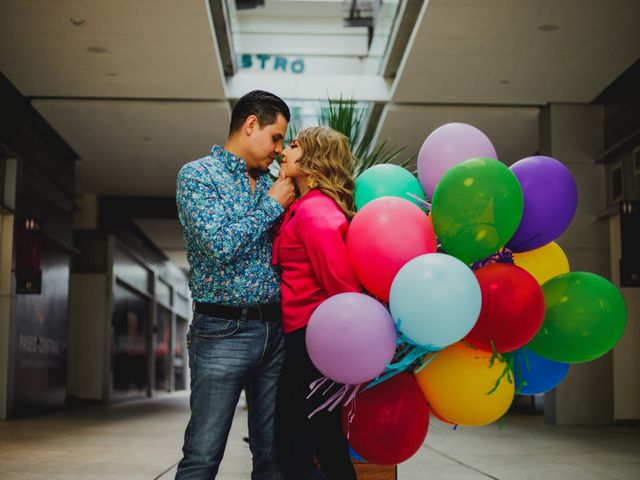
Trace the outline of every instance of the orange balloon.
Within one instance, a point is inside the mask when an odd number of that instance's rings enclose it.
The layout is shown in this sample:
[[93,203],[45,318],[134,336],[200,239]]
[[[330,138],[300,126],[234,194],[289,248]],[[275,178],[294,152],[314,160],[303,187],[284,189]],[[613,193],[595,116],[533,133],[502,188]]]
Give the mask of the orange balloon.
[[515,391],[513,382],[509,382],[506,375],[500,379],[499,387],[491,392],[504,371],[506,364],[496,360],[490,367],[491,355],[468,347],[463,342],[458,342],[436,353],[436,357],[416,374],[416,378],[430,406],[441,416],[453,423],[466,426],[480,426],[494,422],[506,413],[513,400]]
[[455,425],[454,423],[445,418],[436,411],[435,410],[430,404],[429,407],[429,414],[437,419],[441,422],[450,425]]

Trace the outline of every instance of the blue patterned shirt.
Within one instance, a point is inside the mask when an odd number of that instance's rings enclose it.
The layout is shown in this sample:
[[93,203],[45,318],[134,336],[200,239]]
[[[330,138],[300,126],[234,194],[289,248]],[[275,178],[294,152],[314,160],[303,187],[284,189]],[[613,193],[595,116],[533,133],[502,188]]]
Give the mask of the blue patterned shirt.
[[271,263],[272,242],[267,231],[284,210],[277,201],[266,195],[272,183],[268,175],[261,175],[256,181],[255,193],[251,189],[244,159],[231,153],[216,145],[209,156],[189,163],[182,167],[177,179],[177,203],[179,218],[184,228],[184,236],[190,268],[189,283],[194,301],[239,306],[280,302],[280,279]]

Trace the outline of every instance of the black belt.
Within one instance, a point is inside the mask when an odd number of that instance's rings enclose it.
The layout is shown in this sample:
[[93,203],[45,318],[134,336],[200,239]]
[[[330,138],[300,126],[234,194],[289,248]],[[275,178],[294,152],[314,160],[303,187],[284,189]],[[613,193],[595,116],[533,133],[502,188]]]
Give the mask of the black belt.
[[280,304],[268,304],[240,307],[210,303],[194,302],[194,311],[201,314],[228,319],[241,319],[244,313],[244,318],[248,320],[261,320],[268,321],[281,319],[281,309]]

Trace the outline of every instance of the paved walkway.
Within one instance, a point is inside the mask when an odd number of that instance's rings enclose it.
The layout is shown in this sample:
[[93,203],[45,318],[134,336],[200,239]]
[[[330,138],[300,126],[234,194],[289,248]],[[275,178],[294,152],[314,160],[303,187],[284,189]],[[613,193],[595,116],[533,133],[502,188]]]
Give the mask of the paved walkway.
[[[159,398],[105,407],[84,408],[59,414],[0,422],[0,478],[21,480],[46,479],[64,480],[85,479],[170,480],[175,473],[175,466],[179,458],[183,432],[188,418],[188,397],[184,394],[173,394]],[[462,428],[455,430],[433,419],[425,445],[412,459],[399,466],[399,480],[465,480],[508,479],[579,480],[640,479],[640,427],[567,428],[544,425],[541,417],[510,414],[501,430],[495,425],[479,428]],[[246,412],[240,407],[237,412],[218,480],[250,479],[250,451],[241,438],[246,434]]]

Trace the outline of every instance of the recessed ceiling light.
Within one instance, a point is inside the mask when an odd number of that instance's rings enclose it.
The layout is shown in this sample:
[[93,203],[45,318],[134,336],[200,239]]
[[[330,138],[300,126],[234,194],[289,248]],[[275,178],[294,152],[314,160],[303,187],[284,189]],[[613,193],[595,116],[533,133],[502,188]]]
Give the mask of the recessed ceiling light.
[[86,48],[86,50],[91,53],[105,53],[108,51],[104,48],[95,46],[91,46]]
[[111,72],[104,74],[108,77],[113,77],[117,76],[117,73]]
[[548,32],[555,31],[559,29],[559,26],[556,24],[542,24],[544,25],[540,25],[537,27],[539,31]]
[[143,141],[148,141],[152,140],[152,137],[148,136],[145,136],[143,137],[142,138]]
[[508,85],[512,82],[509,80],[500,80],[500,84],[507,85]]

